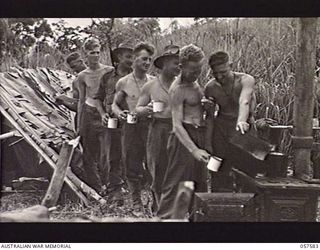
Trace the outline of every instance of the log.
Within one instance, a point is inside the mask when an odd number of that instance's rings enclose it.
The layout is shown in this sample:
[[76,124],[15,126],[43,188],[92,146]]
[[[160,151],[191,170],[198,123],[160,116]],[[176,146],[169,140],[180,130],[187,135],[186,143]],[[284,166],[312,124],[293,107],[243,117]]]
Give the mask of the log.
[[58,200],[64,181],[65,175],[66,177],[67,168],[70,164],[72,157],[74,149],[73,145],[67,142],[64,142],[61,148],[58,161],[50,182],[48,189],[44,198],[42,201],[41,205],[45,206],[49,208],[55,206]]

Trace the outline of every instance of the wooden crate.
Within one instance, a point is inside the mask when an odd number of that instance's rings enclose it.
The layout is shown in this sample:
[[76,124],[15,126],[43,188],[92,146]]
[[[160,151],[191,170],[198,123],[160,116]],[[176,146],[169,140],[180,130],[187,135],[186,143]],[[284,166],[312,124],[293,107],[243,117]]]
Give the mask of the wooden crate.
[[254,199],[255,195],[254,193],[196,193],[194,201],[194,214],[193,221],[198,222],[235,222],[252,221],[256,221],[256,213],[257,209],[256,208]]

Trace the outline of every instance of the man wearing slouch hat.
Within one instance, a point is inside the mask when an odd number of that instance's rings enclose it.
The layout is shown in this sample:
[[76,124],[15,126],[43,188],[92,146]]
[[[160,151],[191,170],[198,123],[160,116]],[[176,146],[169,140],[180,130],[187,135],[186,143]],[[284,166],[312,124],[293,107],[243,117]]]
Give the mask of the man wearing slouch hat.
[[154,64],[160,71],[159,76],[146,83],[143,87],[138,102],[136,109],[137,113],[142,116],[149,116],[149,104],[153,102],[153,106],[159,104],[162,108],[158,111],[154,108],[151,122],[149,128],[147,143],[147,149],[148,169],[150,170],[152,177],[152,183],[151,187],[153,195],[153,203],[152,210],[156,213],[160,198],[164,176],[166,172],[168,162],[167,149],[167,145],[169,134],[172,129],[172,120],[169,99],[169,89],[173,81],[180,71],[179,64],[179,47],[174,45],[169,45],[164,48],[164,53],[155,59]]

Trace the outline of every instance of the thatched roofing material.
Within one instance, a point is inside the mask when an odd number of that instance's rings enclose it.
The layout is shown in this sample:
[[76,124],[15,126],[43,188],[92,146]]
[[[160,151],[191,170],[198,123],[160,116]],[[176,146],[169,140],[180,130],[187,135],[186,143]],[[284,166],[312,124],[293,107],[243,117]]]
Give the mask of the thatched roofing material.
[[[58,159],[60,148],[63,141],[75,138],[75,134],[72,128],[70,111],[62,106],[55,105],[54,98],[54,94],[65,94],[68,89],[72,86],[73,77],[68,73],[61,71],[54,71],[47,69],[19,69],[15,68],[10,72],[0,73],[0,110],[3,115],[9,122],[39,154],[55,170]],[[83,182],[68,168],[65,181],[87,206],[89,202],[84,194],[104,204],[106,201],[90,187]]]
[[75,137],[72,127],[70,112],[65,107],[56,105],[54,99],[54,94],[65,94],[70,88],[74,76],[62,71],[53,71],[45,68],[33,69],[23,69],[13,68],[11,72],[0,73],[0,88],[1,104],[9,113],[13,112],[27,124],[28,131],[40,138],[48,146],[57,151],[64,140],[69,140]]

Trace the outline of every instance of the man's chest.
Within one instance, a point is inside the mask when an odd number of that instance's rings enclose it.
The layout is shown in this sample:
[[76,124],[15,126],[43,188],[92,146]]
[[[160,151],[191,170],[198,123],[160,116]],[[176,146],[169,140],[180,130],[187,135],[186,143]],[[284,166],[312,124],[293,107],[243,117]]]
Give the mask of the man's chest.
[[203,91],[199,88],[185,88],[180,90],[182,90],[182,93],[181,93],[184,97],[184,103],[190,106],[196,106],[201,104],[201,99],[203,96]]
[[104,74],[105,74],[105,70],[98,70],[96,71],[89,72],[85,74],[84,74],[83,78],[87,88],[90,89],[96,89],[99,85],[101,81]]
[[231,87],[227,89],[217,85],[216,86],[215,84],[211,90],[211,95],[219,105],[224,106],[233,105],[231,104],[238,103],[238,101],[240,96],[241,90],[237,85]]
[[130,100],[137,100],[139,97],[141,93],[141,91],[142,85],[141,87],[133,80],[129,79],[126,83],[123,90],[126,94],[126,98]]
[[150,88],[149,95],[150,93],[150,98],[155,101],[169,102],[169,89],[164,86],[161,85],[157,83],[156,83]]

